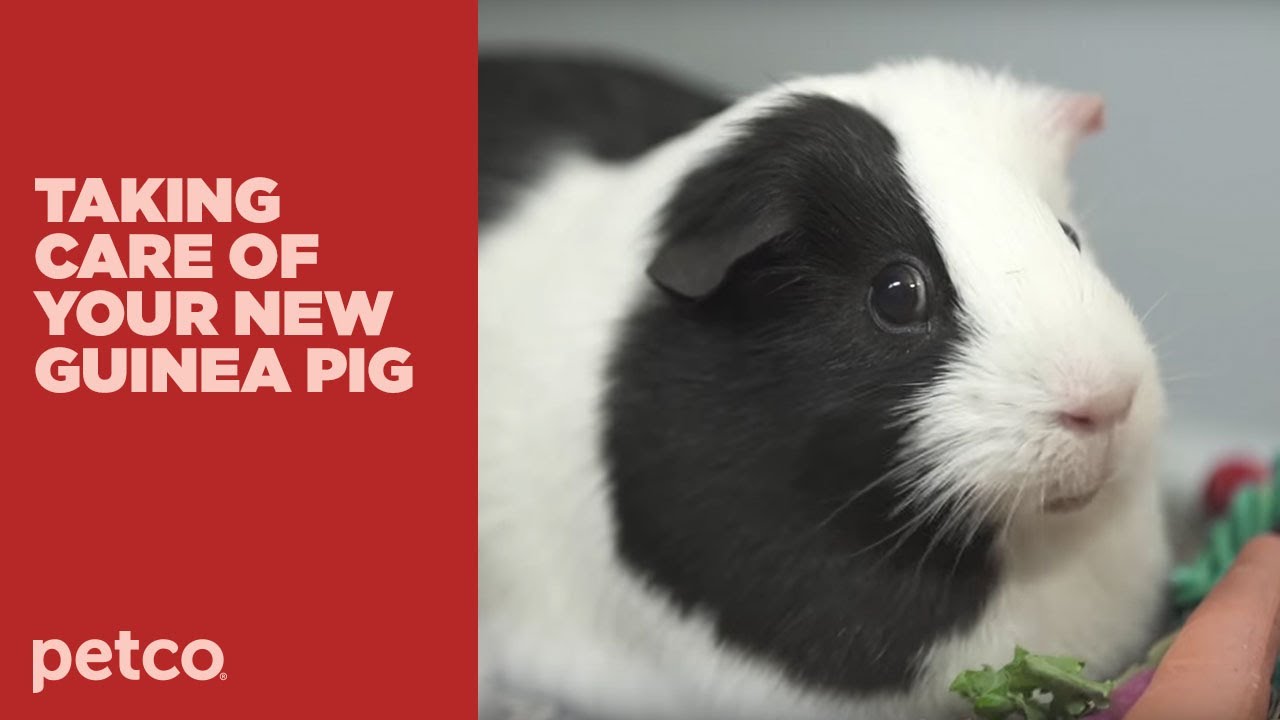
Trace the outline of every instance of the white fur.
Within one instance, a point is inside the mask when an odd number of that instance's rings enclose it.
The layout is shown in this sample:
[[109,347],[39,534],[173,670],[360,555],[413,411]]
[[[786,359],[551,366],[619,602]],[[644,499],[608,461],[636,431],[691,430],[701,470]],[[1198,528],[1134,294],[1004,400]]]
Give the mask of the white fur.
[[[1155,362],[1133,313],[1086,254],[1080,256],[1058,229],[1058,218],[1071,220],[1066,165],[1074,135],[1055,113],[1063,94],[937,61],[920,61],[844,76],[801,79],[750,98],[627,166],[607,166],[569,153],[482,239],[479,264],[480,608],[481,691],[548,700],[589,718],[929,718],[955,716],[959,707],[945,687],[957,671],[983,663],[1001,664],[1017,643],[1038,651],[1088,657],[1097,671],[1114,672],[1139,652],[1160,599],[1168,557],[1157,503],[1151,443],[1164,405]],[[902,460],[928,458],[936,468],[918,476],[906,504],[924,512],[942,496],[967,498],[975,512],[1002,523],[1003,581],[972,631],[942,640],[929,652],[924,681],[918,691],[851,698],[814,693],[785,680],[772,665],[720,645],[705,618],[679,618],[665,599],[623,568],[613,554],[613,527],[599,445],[604,363],[622,319],[645,288],[654,214],[683,172],[730,137],[734,122],[759,113],[790,90],[826,93],[872,111],[898,138],[903,167],[937,235],[972,337],[952,371],[920,403]],[[1123,386],[1139,387],[1131,416],[1114,434],[1083,437],[1060,428],[1054,416],[1063,406]],[[1092,503],[1077,512],[1049,515],[1039,511],[1045,496],[1089,489],[1104,483]]]

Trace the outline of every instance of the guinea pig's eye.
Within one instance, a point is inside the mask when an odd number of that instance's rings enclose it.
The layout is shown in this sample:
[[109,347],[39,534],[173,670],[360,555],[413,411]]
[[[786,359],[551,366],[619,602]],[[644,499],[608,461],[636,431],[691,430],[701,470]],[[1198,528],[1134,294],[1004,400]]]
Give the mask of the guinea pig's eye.
[[1064,222],[1060,221],[1060,225],[1064,233],[1079,251],[1080,248],[1080,241],[1077,232],[1071,226]]
[[882,269],[872,280],[869,295],[869,305],[878,322],[886,329],[895,330],[918,324],[927,319],[928,305],[925,279],[918,269],[907,263],[893,263]]

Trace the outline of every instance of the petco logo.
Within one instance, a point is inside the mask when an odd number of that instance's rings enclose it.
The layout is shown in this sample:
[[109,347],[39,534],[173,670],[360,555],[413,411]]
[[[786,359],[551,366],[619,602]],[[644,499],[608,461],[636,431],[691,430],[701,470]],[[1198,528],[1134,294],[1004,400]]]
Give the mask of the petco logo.
[[[95,639],[86,640],[74,651],[74,664],[71,648],[62,640],[33,640],[33,693],[41,693],[47,681],[57,681],[66,677],[74,666],[77,673],[88,680],[100,681],[112,676],[113,649],[118,655],[118,672],[127,680],[140,680],[141,672],[134,664],[134,651],[139,649],[140,643],[132,638],[130,631],[121,630],[113,644],[109,645],[105,640]],[[224,662],[223,651],[214,641],[198,638],[181,649],[173,640],[158,639],[149,643],[141,653],[141,670],[153,679],[163,681],[172,680],[182,673],[197,681],[206,681],[216,677],[226,680],[226,675],[221,672]],[[56,662],[51,668],[48,661],[52,653],[56,658]],[[202,650],[208,657],[197,662],[198,655]]]

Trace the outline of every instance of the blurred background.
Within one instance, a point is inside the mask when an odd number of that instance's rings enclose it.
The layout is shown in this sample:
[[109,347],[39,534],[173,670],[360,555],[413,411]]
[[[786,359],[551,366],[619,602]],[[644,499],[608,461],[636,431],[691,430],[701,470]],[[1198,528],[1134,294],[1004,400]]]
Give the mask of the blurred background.
[[1164,453],[1169,474],[1198,479],[1212,458],[1231,450],[1269,453],[1280,448],[1280,36],[1280,2],[1193,3],[909,0],[904,2],[672,0],[480,0],[479,9],[480,49],[573,49],[605,52],[638,58],[732,94],[743,94],[792,75],[855,71],[885,59],[933,54],[1011,70],[1027,79],[1104,94],[1108,102],[1106,131],[1083,145],[1075,165],[1077,205],[1104,266],[1141,315],[1161,358],[1172,408]]

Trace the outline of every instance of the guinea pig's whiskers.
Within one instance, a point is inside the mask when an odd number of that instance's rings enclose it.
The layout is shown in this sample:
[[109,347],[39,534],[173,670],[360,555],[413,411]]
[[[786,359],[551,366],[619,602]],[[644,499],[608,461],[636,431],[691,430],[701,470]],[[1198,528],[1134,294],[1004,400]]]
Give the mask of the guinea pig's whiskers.
[[857,500],[873,490],[890,479],[894,471],[890,469],[874,480],[853,493],[848,497],[828,515],[821,521],[817,525],[814,529],[819,530],[823,528],[833,521],[842,513],[854,504]]
[[[846,560],[855,558],[880,546],[892,539],[901,535],[905,532],[909,535],[910,525],[904,524],[870,544],[844,556]],[[889,551],[892,553],[893,549]]]
[[[980,516],[970,523],[971,526],[964,540],[957,549],[947,577],[948,584],[953,580],[961,560],[967,550],[972,544],[978,533],[985,523],[991,512],[997,509],[1002,499],[1002,494],[994,493]],[[1012,518],[1013,513],[1011,511],[1007,517]]]
[[1160,350],[1164,344],[1179,337],[1182,333],[1184,331],[1180,328],[1164,335],[1151,343],[1153,350]]
[[852,558],[869,551],[896,537],[898,541],[874,563],[868,568],[868,572],[873,572],[885,565],[894,555],[900,549],[913,537],[916,532],[926,525],[927,517],[920,515],[916,515],[885,536],[868,546],[860,549],[846,557]]
[[877,561],[871,565],[868,571],[872,572],[881,567],[890,560],[893,556],[915,533],[919,529],[924,526],[924,521],[917,517],[905,524],[886,537],[886,539],[896,536],[899,537],[898,541]]
[[1143,313],[1139,320],[1140,323],[1144,323],[1151,314],[1169,294],[1167,291],[1161,294],[1152,304],[1147,311]]
[[1190,380],[1198,380],[1213,379],[1213,373],[1183,373],[1178,375],[1163,377],[1162,381],[1166,384],[1178,383]]
[[900,462],[846,498],[814,527],[815,532],[828,525],[863,496],[888,482],[910,480],[899,492],[900,497],[889,513],[889,518],[902,517],[901,524],[870,543],[845,556],[846,559],[857,557],[892,542],[892,546],[876,560],[872,567],[876,568],[890,561],[914,537],[923,529],[932,527],[929,539],[915,566],[913,575],[917,582],[923,579],[923,571],[935,549],[943,543],[958,541],[957,557],[949,577],[953,577],[958,565],[958,556],[971,546],[983,526],[1000,507],[1003,496],[985,493],[981,487],[968,483],[944,482],[959,469],[954,466],[930,467],[938,456],[931,454],[927,457],[916,456]]
[[1020,475],[1018,487],[1006,517],[1001,526],[999,533],[1001,537],[1007,537],[1008,533],[1021,502],[1026,486],[1026,475]]
[[[918,512],[897,529],[872,545],[874,547],[891,538],[898,537],[898,541],[876,562],[872,564],[870,571],[873,571],[889,561],[898,550],[920,529],[926,525],[930,516],[924,512]],[[891,512],[891,517],[899,514],[908,508],[900,505]],[[865,548],[854,554],[859,554],[869,548]]]
[[[815,530],[820,530],[832,522],[861,498],[885,484],[906,475],[910,470],[909,463],[900,463],[888,469],[870,482],[853,492],[815,526]],[[866,392],[858,394],[855,398],[867,397],[880,390],[880,388],[869,388]],[[898,387],[909,387],[906,383]],[[898,513],[897,508],[893,514]]]
[[977,487],[969,484],[959,493],[944,493],[931,501],[929,511],[923,516],[929,519],[941,512],[945,507],[952,506],[953,512],[942,524],[930,540],[916,565],[915,576],[917,583],[922,577],[923,570],[929,556],[936,547],[953,533],[958,531],[974,514],[980,498]]
[[805,278],[801,275],[798,275],[776,286],[768,291],[767,295],[773,295],[782,291],[800,282]]

